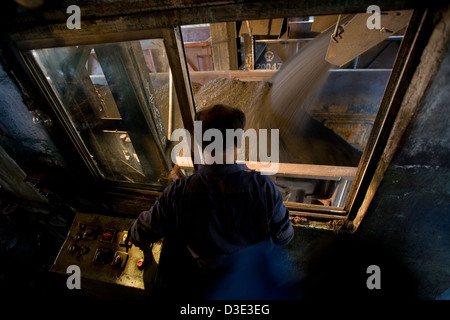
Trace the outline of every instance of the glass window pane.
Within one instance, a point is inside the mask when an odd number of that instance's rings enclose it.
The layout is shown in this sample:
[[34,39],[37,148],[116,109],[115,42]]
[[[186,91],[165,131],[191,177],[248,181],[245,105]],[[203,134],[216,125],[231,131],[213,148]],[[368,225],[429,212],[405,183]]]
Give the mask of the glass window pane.
[[101,118],[116,119],[120,120],[121,118],[120,113],[116,105],[102,69],[95,52],[95,49],[91,49],[90,54],[86,62],[86,69],[88,73],[94,89],[98,96],[100,104],[98,107],[98,113]]
[[172,168],[170,156],[166,151],[170,142],[168,137],[174,129],[183,127],[174,89],[171,80],[170,70],[162,38],[136,41],[32,50],[30,55],[36,61],[60,102],[65,113],[81,139],[101,177],[107,180],[161,186],[169,184],[168,174]]

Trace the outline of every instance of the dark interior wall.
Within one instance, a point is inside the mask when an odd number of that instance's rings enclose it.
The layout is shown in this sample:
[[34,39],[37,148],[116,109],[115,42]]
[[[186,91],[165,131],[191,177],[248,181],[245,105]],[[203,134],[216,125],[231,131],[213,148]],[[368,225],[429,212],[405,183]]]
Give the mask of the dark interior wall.
[[[418,113],[404,136],[401,146],[388,169],[363,221],[355,233],[347,235],[336,235],[329,231],[296,228],[296,236],[289,250],[299,264],[301,270],[307,278],[313,279],[316,289],[310,294],[319,295],[345,294],[353,298],[368,296],[377,294],[395,298],[404,298],[435,299],[450,287],[450,203],[450,115],[450,92],[447,87],[450,80],[450,50],[449,50],[423,100]],[[382,290],[377,292],[367,289],[365,282],[369,276],[366,271],[370,264],[380,265]],[[320,271],[317,268],[317,261],[321,261]]]
[[24,103],[22,94],[15,84],[4,69],[0,64],[0,145],[22,166],[29,166],[32,162],[53,165],[64,166],[64,162],[52,140],[42,123],[33,123],[33,118],[34,114],[28,110]]
[[0,67],[0,161],[1,165],[0,172],[0,189],[18,198],[41,202],[46,202],[46,200],[32,184],[24,181],[30,171],[31,167],[44,166],[63,166],[63,160],[49,135],[42,124],[33,122],[33,115],[27,108],[23,102],[23,98],[22,94],[16,85],[5,71],[2,64]]

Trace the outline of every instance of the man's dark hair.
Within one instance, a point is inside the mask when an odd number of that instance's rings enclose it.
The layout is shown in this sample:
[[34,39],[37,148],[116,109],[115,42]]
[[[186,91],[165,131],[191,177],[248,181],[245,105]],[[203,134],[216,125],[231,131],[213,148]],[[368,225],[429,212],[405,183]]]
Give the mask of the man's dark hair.
[[[226,129],[230,129],[236,130],[239,129],[244,129],[246,121],[245,115],[242,111],[227,105],[223,104],[215,104],[200,111],[195,115],[195,120],[202,121],[202,136],[209,129],[217,129],[221,132],[224,139],[224,148],[225,146]],[[203,142],[203,149],[211,142],[205,141],[207,142]],[[238,144],[235,138],[235,146]]]

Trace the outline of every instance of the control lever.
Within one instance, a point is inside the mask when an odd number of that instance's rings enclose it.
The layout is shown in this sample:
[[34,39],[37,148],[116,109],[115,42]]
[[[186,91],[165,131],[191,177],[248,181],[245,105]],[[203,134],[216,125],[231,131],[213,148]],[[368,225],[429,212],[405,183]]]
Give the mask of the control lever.
[[132,245],[132,244],[128,236],[128,231],[123,231],[121,235],[120,241],[119,244],[120,246],[125,247],[127,252],[128,252],[128,250]]
[[112,266],[117,267],[121,269],[125,268],[126,263],[128,258],[128,253],[119,251],[116,251],[111,264]]
[[152,251],[153,246],[153,242],[149,247],[143,248],[145,247],[140,247],[140,249],[143,253],[144,257],[139,259],[136,264],[137,268],[142,271],[148,265],[149,265],[154,262],[154,259]]

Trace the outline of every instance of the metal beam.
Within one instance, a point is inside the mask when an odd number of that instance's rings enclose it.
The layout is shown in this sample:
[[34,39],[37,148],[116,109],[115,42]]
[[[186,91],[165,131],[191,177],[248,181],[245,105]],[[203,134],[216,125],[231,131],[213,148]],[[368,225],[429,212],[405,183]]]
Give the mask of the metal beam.
[[189,75],[187,64],[185,57],[182,37],[180,27],[176,27],[174,28],[169,28],[163,29],[165,47],[173,78],[173,82],[175,89],[183,123],[185,129],[189,131],[193,137],[195,110],[195,106]]
[[[135,32],[139,35],[139,31],[202,23],[241,21],[259,19],[268,19],[301,16],[365,12],[367,8],[374,1],[357,1],[349,0],[333,1],[331,5],[320,0],[306,1],[278,0],[242,1],[236,0],[230,1],[214,0],[195,4],[191,1],[177,1],[173,0],[157,1],[96,1],[94,5],[87,1],[79,1],[81,10],[81,29],[68,29],[65,22],[69,16],[66,12],[65,1],[52,7],[23,14],[12,13],[4,19],[4,32],[7,32],[12,40],[26,46],[28,41],[33,41],[27,45],[41,45],[47,41],[46,45],[54,45],[52,41],[58,45],[74,45],[78,41],[88,41],[92,43],[103,37],[113,37],[117,34],[122,35],[126,32],[130,35]],[[404,0],[378,1],[377,3],[383,11],[393,10],[410,9],[414,7],[414,3]]]

